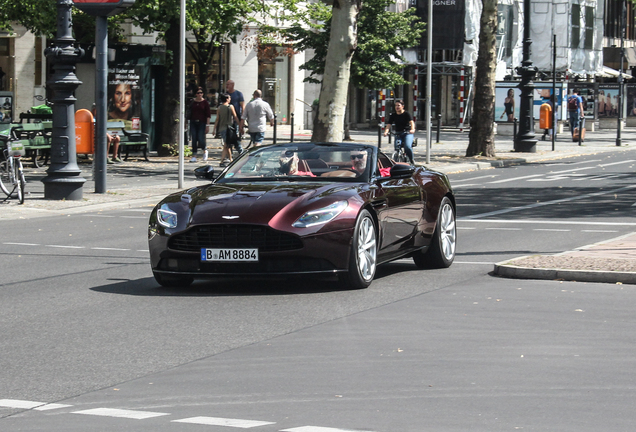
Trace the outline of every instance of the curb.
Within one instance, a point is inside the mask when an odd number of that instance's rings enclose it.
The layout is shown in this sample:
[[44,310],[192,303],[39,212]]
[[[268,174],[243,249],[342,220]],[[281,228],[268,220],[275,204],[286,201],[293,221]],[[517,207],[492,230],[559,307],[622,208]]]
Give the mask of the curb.
[[617,272],[593,270],[577,270],[542,268],[532,268],[516,266],[512,262],[528,257],[524,256],[498,263],[494,264],[494,274],[504,277],[520,279],[559,280],[575,281],[580,282],[590,282],[620,284],[636,284],[636,272]]

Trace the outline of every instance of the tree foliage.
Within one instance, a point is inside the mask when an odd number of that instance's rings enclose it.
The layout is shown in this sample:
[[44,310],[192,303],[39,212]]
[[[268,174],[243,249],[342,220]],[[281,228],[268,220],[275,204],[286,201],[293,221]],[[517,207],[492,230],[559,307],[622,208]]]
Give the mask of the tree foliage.
[[[388,88],[407,83],[402,76],[404,58],[400,55],[400,49],[413,47],[419,43],[425,26],[414,13],[415,9],[409,9],[404,12],[391,12],[386,9],[394,4],[394,0],[365,0],[358,16],[357,27],[357,44],[351,63],[351,82],[355,87],[373,89]],[[311,72],[305,81],[320,83],[320,77],[324,75],[325,61],[331,33],[331,21],[332,11],[331,7],[322,2],[310,3],[306,7],[294,0],[283,0],[281,4],[285,9],[280,18],[291,23],[290,28],[282,29],[264,26],[263,33],[273,41],[291,43],[296,51],[314,50],[314,56],[305,62],[300,68]]]

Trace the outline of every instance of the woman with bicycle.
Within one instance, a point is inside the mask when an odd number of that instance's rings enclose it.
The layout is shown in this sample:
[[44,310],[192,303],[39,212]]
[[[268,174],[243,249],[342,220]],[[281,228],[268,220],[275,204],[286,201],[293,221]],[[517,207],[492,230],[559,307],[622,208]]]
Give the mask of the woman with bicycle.
[[384,132],[384,136],[388,135],[393,123],[395,126],[395,139],[394,143],[396,152],[399,151],[400,141],[411,164],[414,164],[414,159],[412,147],[414,139],[415,123],[411,115],[405,111],[403,100],[397,100],[395,103],[395,111],[391,113]]

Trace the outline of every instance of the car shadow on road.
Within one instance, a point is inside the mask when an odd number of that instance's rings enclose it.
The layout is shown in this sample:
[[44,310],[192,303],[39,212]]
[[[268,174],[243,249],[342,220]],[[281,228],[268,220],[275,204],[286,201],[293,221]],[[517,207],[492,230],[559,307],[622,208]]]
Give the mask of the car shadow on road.
[[146,296],[169,297],[173,296],[186,297],[208,297],[294,295],[311,294],[344,291],[350,290],[336,281],[327,279],[321,280],[311,276],[312,280],[307,280],[309,276],[304,277],[289,277],[277,279],[270,278],[266,279],[220,278],[195,280],[190,286],[180,287],[162,287],[151,277],[141,279],[120,281],[113,280],[114,283],[91,288],[92,291],[104,293],[135,296]]

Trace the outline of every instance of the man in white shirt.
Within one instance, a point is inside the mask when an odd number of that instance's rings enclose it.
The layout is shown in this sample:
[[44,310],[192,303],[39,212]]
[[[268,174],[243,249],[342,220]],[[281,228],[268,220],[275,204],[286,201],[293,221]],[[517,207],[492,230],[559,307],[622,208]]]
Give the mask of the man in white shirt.
[[253,100],[246,105],[241,117],[240,128],[242,133],[244,133],[245,123],[247,119],[248,127],[248,131],[255,146],[261,145],[265,137],[266,125],[268,119],[272,127],[274,124],[274,114],[269,104],[262,99],[262,92],[259,90],[255,90],[253,94]]

